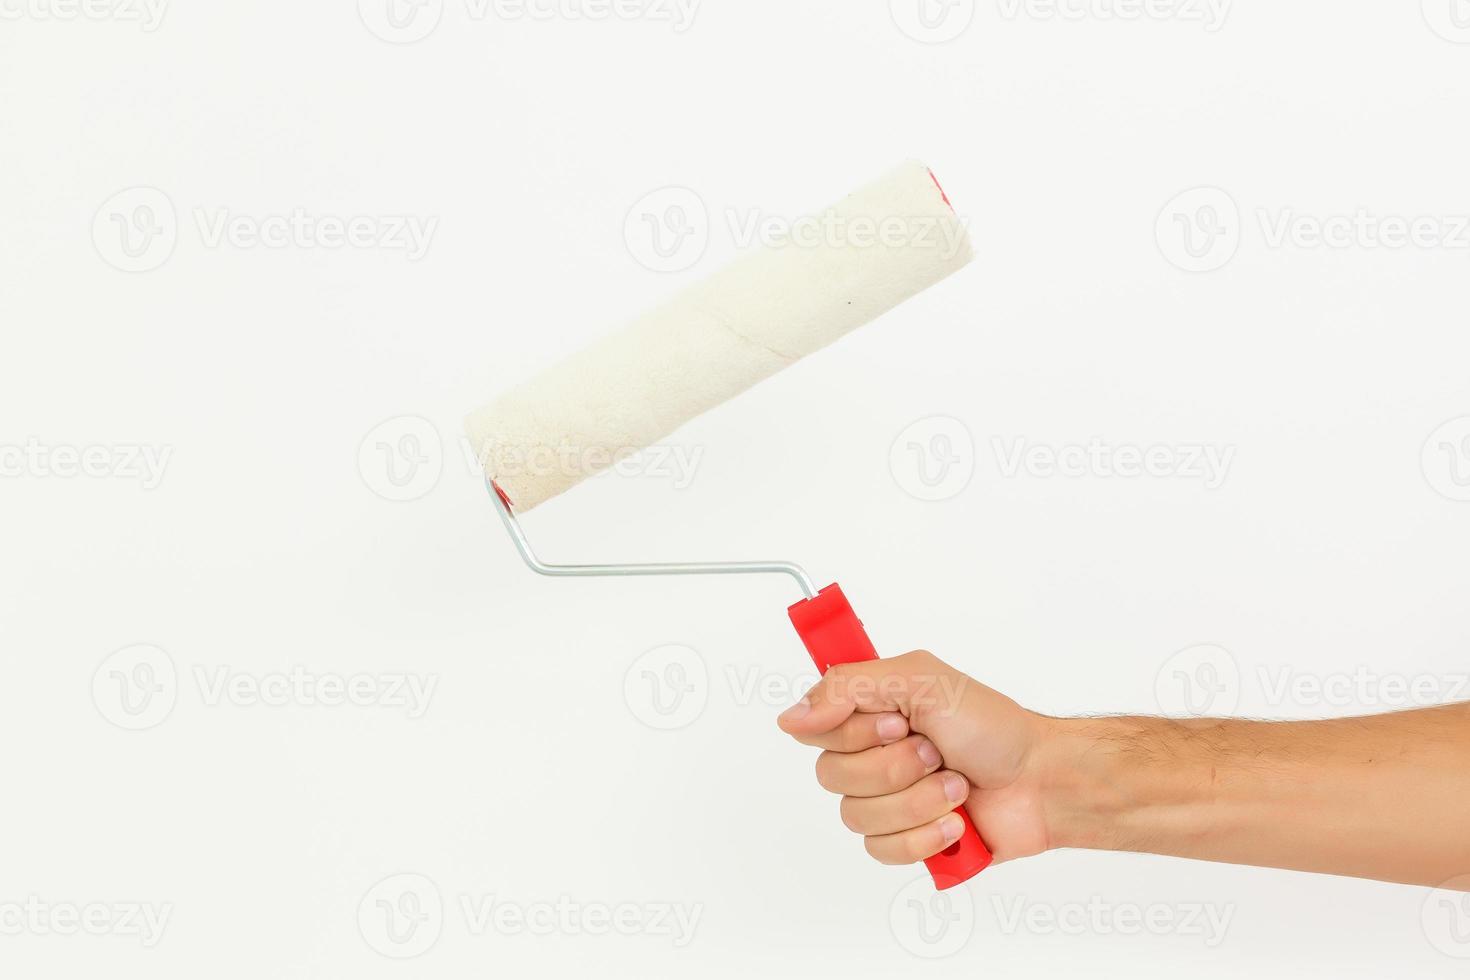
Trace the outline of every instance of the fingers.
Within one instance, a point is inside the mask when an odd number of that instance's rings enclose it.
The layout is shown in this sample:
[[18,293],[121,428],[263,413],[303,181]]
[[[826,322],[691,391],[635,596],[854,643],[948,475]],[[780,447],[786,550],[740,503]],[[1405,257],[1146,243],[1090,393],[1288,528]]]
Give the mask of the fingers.
[[865,836],[893,835],[928,824],[951,812],[962,803],[969,793],[970,785],[965,776],[951,770],[943,770],[929,775],[903,790],[886,795],[868,798],[845,796],[841,804],[841,817],[848,829]]
[[857,711],[873,713],[897,711],[912,716],[911,701],[916,693],[928,697],[940,676],[955,673],[927,651],[914,651],[895,658],[837,665],[831,668],[807,694],[778,717],[778,724],[784,732],[798,737],[816,735],[832,731]]
[[[944,760],[935,744],[919,730],[940,736],[977,694],[966,695],[967,678],[923,650],[894,658],[835,666],[798,702],[778,717],[779,727],[802,743],[824,749],[816,764],[818,781],[825,789],[843,796],[841,811],[844,825],[863,836],[869,855],[886,864],[908,864],[931,857],[957,841],[964,831],[964,820],[955,810],[967,799],[972,785],[960,772],[941,769]],[[982,697],[988,689],[975,685]]]
[[923,860],[943,850],[959,838],[964,828],[963,818],[957,813],[949,813],[939,819],[919,827],[888,835],[865,837],[865,846],[870,856],[885,864],[908,864]]
[[878,746],[894,743],[909,734],[908,720],[901,714],[894,712],[885,712],[875,714],[855,713],[829,732],[796,735],[796,739],[803,744],[841,753],[854,753]]
[[910,735],[895,743],[867,749],[856,753],[824,752],[817,758],[816,771],[819,784],[828,791],[846,796],[873,797],[895,793],[912,785],[942,765],[942,757],[932,742],[922,735]]

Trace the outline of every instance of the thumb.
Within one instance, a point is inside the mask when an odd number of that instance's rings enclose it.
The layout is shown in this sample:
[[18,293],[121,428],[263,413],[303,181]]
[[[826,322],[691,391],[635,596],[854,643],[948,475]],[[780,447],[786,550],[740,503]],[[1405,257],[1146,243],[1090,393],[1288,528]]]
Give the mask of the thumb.
[[926,651],[914,651],[898,657],[833,666],[802,698],[779,716],[777,722],[782,731],[795,736],[816,736],[832,731],[855,712],[874,712],[897,711],[911,718],[915,707],[915,692],[928,687],[938,670],[943,670],[945,665]]

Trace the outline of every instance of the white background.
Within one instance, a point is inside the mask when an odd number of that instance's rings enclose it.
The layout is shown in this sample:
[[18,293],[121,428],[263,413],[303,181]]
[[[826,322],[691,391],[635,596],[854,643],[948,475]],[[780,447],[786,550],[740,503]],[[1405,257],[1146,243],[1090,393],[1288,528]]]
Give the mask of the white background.
[[[120,923],[89,936],[5,917],[0,972],[15,977],[324,977],[594,975],[1117,976],[1464,976],[1470,917],[1427,889],[1128,855],[1061,852],[987,871],[946,909],[904,889],[916,874],[871,863],[772,718],[811,677],[783,610],[796,596],[787,580],[549,581],[520,566],[458,444],[462,414],[734,256],[729,213],[790,216],[821,207],[907,157],[929,162],[972,227],[976,263],[890,315],[681,431],[676,445],[701,454],[694,480],[603,477],[527,516],[527,531],[551,559],[793,558],[846,587],[882,651],[926,647],[1028,705],[1051,714],[1173,710],[1191,678],[1196,707],[1270,717],[1317,717],[1405,706],[1404,683],[1435,699],[1466,696],[1470,468],[1465,196],[1470,50],[1447,1],[1238,3],[1224,10],[1164,1],[1129,19],[1107,6],[935,3],[926,31],[912,3],[705,0],[684,23],[660,5],[633,19],[431,2],[391,27],[379,2],[170,3],[156,22],[119,0],[77,14],[61,0],[5,0],[0,33],[0,447],[0,570],[1,906],[166,906],[168,926],[151,946]],[[1230,449],[1225,479],[1007,470],[996,447],[1063,448]],[[258,703],[210,685],[293,673],[382,684],[409,673],[436,684],[420,718],[393,704]],[[277,248],[208,233],[221,214],[251,225],[295,211],[317,218],[434,223],[425,252],[304,237]],[[479,927],[463,908],[490,899],[524,910],[559,900],[582,912],[633,903],[648,928],[631,935]],[[643,213],[670,223],[668,186],[687,188],[709,219],[703,251],[674,273],[648,269]],[[1327,223],[1362,210],[1376,219],[1436,218],[1440,240],[1394,248],[1358,231],[1331,247],[1273,233],[1281,220]],[[407,887],[422,898],[421,932],[397,944],[376,926]],[[647,685],[685,670],[680,715],[661,715]],[[699,912],[691,942],[651,923],[659,906]],[[130,446],[170,453],[160,481],[134,473]],[[67,475],[66,454],[91,448],[95,475]],[[1230,918],[1222,937],[1189,920],[1199,908]],[[1152,911],[1166,926],[1128,930],[1129,914]]]

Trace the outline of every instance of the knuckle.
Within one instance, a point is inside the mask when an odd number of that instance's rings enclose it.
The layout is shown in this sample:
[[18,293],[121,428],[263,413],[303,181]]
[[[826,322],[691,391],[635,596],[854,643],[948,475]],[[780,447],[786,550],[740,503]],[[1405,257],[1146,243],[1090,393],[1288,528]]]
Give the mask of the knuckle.
[[834,771],[837,765],[832,752],[823,752],[818,757],[815,764],[815,773],[818,784],[824,789],[835,793],[834,784],[836,776]]
[[902,656],[910,665],[921,667],[931,666],[939,663],[938,659],[933,653],[926,649],[921,648],[908,652]]
[[869,856],[880,863],[887,864],[893,863],[887,858],[885,847],[877,837],[864,837],[864,847]]
[[854,671],[853,665],[844,663],[830,666],[817,685],[813,690],[840,690],[848,681]]
[[885,782],[884,788],[892,792],[910,785],[916,777],[915,767],[920,765],[916,755],[911,752],[898,754],[886,765],[883,777]]
[[843,824],[849,831],[860,834],[864,833],[863,822],[851,797],[843,797],[839,809],[840,817]]
[[927,834],[920,830],[905,835],[904,847],[907,858],[906,864],[921,861],[935,852],[926,845]]
[[936,784],[933,777],[927,780],[922,792],[907,794],[903,806],[905,819],[916,826],[932,818],[933,813],[944,798],[942,785]]

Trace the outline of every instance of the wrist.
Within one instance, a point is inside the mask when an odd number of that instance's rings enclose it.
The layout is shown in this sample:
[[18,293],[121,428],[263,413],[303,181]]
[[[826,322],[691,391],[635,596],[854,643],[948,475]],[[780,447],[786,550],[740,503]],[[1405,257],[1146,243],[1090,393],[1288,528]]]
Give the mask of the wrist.
[[1034,757],[1039,801],[1049,849],[1066,848],[1110,849],[1109,812],[1115,810],[1115,804],[1108,801],[1109,770],[1115,765],[1099,730],[1114,719],[1044,718],[1043,735]]
[[1189,752],[1178,752],[1172,732],[1180,723],[1158,718],[1113,717],[1101,718],[1044,719],[1043,735],[1036,754],[1037,782],[1049,848],[1077,848],[1111,850],[1141,850],[1161,836],[1186,835],[1202,831],[1209,773],[1202,773]]

